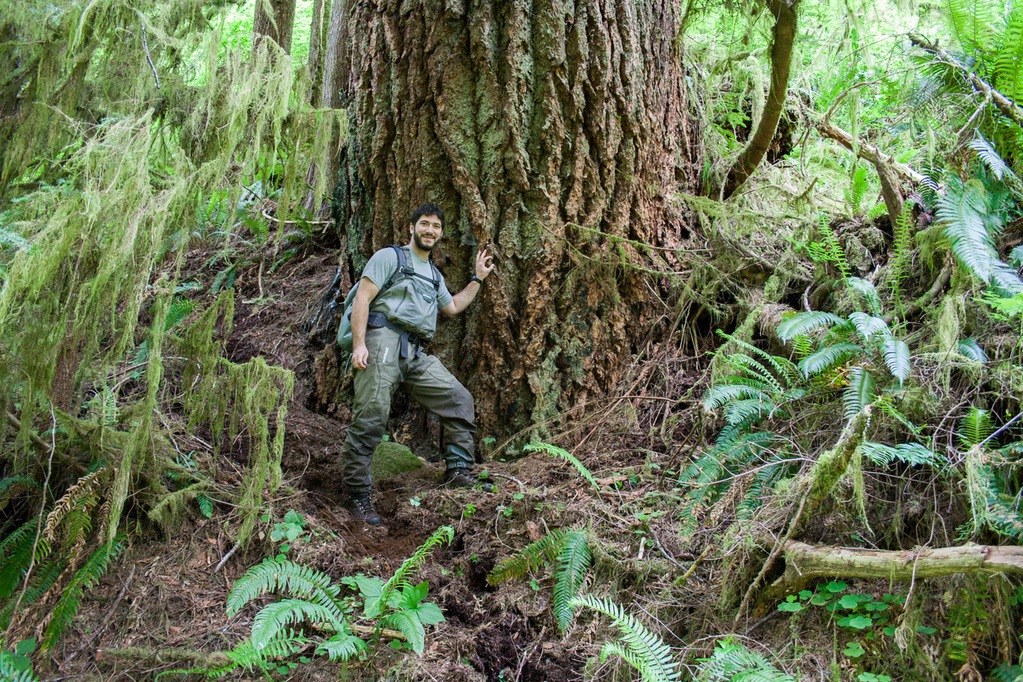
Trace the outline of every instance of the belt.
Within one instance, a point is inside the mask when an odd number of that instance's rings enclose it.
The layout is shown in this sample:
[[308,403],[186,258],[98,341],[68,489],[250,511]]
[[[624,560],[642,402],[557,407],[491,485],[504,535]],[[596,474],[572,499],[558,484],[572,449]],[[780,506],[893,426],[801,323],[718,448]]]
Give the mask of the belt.
[[[385,314],[378,312],[370,312],[367,321],[367,328],[387,328],[399,334],[400,338],[399,357],[405,359],[412,357],[413,359],[418,357],[422,349],[423,341],[420,337],[396,325],[386,318]],[[413,349],[410,357],[410,347]]]

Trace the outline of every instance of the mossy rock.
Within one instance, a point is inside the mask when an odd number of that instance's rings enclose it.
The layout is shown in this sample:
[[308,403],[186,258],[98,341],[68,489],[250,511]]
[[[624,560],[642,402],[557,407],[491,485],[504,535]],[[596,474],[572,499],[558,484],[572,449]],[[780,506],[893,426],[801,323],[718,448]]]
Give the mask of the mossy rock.
[[394,477],[402,473],[423,467],[423,461],[408,448],[392,441],[386,441],[379,444],[374,453],[372,463],[372,474],[374,480],[379,481]]

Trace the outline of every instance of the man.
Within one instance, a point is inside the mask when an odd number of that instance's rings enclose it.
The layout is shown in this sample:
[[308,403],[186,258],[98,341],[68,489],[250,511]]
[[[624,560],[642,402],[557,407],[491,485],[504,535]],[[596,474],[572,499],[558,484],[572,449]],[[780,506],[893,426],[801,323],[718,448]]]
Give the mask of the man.
[[352,418],[342,451],[344,483],[348,496],[347,507],[355,520],[372,525],[383,524],[372,503],[371,457],[385,430],[395,386],[402,385],[412,398],[439,417],[444,433],[445,484],[454,487],[471,487],[479,481],[470,473],[474,462],[474,402],[468,390],[433,356],[421,351],[421,344],[434,336],[438,309],[448,319],[465,310],[476,297],[484,281],[494,269],[493,259],[484,247],[477,253],[473,278],[460,292],[451,296],[440,273],[429,261],[430,253],[443,235],[443,211],[430,203],[415,209],[409,223],[410,241],[406,248],[406,271],[398,272],[401,260],[393,247],[377,251],[364,268],[351,313],[355,397]]

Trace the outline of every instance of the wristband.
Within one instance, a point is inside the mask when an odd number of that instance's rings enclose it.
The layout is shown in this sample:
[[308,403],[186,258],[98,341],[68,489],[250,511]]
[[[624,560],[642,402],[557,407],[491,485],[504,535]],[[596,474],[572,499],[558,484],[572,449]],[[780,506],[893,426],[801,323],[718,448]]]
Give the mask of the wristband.
[[475,274],[473,274],[470,279],[470,281],[474,281],[478,283],[482,286],[484,280],[479,277]]

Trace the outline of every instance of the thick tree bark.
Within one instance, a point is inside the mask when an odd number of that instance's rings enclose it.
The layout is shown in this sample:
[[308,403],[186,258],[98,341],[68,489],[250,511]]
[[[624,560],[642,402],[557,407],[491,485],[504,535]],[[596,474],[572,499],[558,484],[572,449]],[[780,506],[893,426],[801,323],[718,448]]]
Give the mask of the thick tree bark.
[[[344,149],[335,203],[336,224],[349,245],[350,267],[356,273],[375,247],[407,240],[408,213],[421,202],[436,202],[446,211],[445,240],[434,257],[455,292],[466,283],[477,247],[487,244],[496,255],[497,270],[470,311],[443,326],[435,349],[475,394],[483,430],[506,432],[551,420],[615,384],[635,352],[653,310],[647,275],[632,266],[675,268],[674,255],[665,251],[650,252],[638,246],[683,247],[688,232],[680,210],[670,200],[672,190],[696,187],[695,126],[686,116],[687,90],[675,41],[679,7],[670,0],[473,0],[357,3],[348,0],[335,10],[330,29],[359,37],[350,57],[337,47],[325,67],[324,101],[333,97],[327,74],[333,69],[347,69],[337,92],[349,92],[350,136]],[[340,12],[347,14],[340,29],[335,22]]]
[[291,48],[296,0],[256,0],[253,30],[254,43],[261,40],[264,36],[276,42],[284,52],[290,54]]
[[771,52],[771,82],[764,109],[756,130],[748,145],[730,169],[723,184],[721,195],[725,200],[744,184],[760,163],[769,148],[784,108],[796,29],[798,0],[768,0],[768,6],[775,19]]
[[786,544],[784,551],[786,570],[765,595],[765,599],[779,599],[801,589],[812,579],[836,577],[909,581],[965,573],[1023,573],[1023,547],[969,545],[958,547],[928,548],[900,551],[885,551],[862,549],[818,546],[792,541]]

